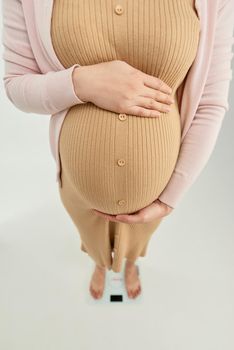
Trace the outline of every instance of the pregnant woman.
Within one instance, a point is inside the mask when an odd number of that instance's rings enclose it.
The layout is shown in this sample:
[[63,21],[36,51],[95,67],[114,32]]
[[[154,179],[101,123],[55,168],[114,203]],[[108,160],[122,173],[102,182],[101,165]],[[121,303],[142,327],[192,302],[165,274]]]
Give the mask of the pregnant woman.
[[125,283],[129,297],[136,297],[142,290],[135,261],[140,257],[145,257],[150,239],[164,217],[171,213],[180,198],[196,179],[208,160],[215,145],[223,117],[228,108],[228,94],[232,71],[231,66],[233,37],[234,9],[233,0],[39,0],[3,0],[3,36],[5,68],[4,85],[9,98],[16,107],[26,112],[51,115],[50,124],[50,145],[57,164],[57,176],[60,198],[81,237],[81,248],[96,264],[90,283],[90,291],[94,298],[100,298],[103,293],[106,269],[120,272],[125,257]]
[[[158,197],[166,185],[173,171],[179,151],[181,134],[180,121],[176,95],[176,90],[183,80],[196,55],[199,35],[199,22],[192,0],[173,1],[169,0],[122,1],[118,4],[114,1],[74,0],[55,0],[53,7],[51,31],[53,46],[59,60],[67,68],[76,63],[81,65],[75,71],[79,83],[78,96],[88,103],[71,107],[63,120],[59,141],[59,151],[61,163],[61,181],[60,194],[63,203],[79,231],[82,242],[82,249],[95,261],[97,265],[90,284],[90,291],[94,296],[101,297],[103,290],[105,267],[116,272],[121,271],[123,258],[126,258],[125,279],[129,296],[136,296],[140,291],[140,282],[137,276],[135,262],[138,257],[146,255],[146,248],[152,234],[158,226],[162,217],[145,223],[128,223],[115,220],[97,214],[93,209],[104,214],[132,214],[152,204]],[[155,112],[137,115],[137,106],[155,107]],[[120,95],[127,96],[124,90],[129,85],[127,93],[131,96],[126,106]],[[93,81],[102,83],[101,88],[94,87],[89,83]],[[114,112],[112,106],[119,106],[120,113]],[[142,90],[138,96],[133,95],[136,89]],[[158,83],[161,79],[161,92]]]

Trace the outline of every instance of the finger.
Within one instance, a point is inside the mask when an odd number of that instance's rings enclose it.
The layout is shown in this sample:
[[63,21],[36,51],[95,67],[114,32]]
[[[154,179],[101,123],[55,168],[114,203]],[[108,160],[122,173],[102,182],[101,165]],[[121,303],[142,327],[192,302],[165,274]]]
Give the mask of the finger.
[[119,215],[113,216],[109,215],[105,215],[106,218],[112,221],[117,222],[121,222],[126,223],[130,222],[128,220],[129,215],[128,217],[127,215],[123,218],[116,217]]
[[94,210],[95,214],[101,217],[108,218],[111,216],[109,215],[104,213]]
[[143,107],[151,110],[155,110],[159,112],[167,113],[167,112],[171,111],[172,107],[170,106],[157,101],[152,98],[145,97],[141,96],[137,96],[134,101],[137,106]]
[[100,216],[107,220],[117,222],[119,221],[117,220],[113,217],[109,215],[105,214],[107,215],[103,214],[99,214],[99,216]]
[[157,111],[154,109],[149,109],[138,106],[131,106],[127,111],[128,114],[131,114],[135,116],[146,117],[153,117],[157,118],[161,116],[161,112]]
[[118,220],[117,221],[116,216],[103,213],[99,212],[95,210],[94,211],[96,214],[97,215],[104,218],[104,219],[109,220],[115,222],[120,222],[120,220]]
[[142,217],[138,214],[134,214],[136,215],[116,215],[116,219],[120,219],[122,221],[126,223],[141,223],[143,222]]
[[143,90],[140,96],[152,98],[153,99],[168,105],[169,103],[169,105],[175,102],[173,97],[169,94],[164,93],[159,90],[156,90],[146,86],[144,86]]
[[143,72],[142,71],[143,77],[143,81],[145,85],[154,89],[159,90],[168,94],[171,94],[172,92],[172,88],[168,85],[162,80],[158,78]]

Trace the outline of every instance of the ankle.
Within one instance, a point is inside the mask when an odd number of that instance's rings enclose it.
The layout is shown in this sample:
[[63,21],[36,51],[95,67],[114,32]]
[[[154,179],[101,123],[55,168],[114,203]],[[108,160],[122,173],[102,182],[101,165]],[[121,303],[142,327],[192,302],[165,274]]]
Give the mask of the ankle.
[[135,261],[130,260],[126,259],[126,267],[130,267],[130,268],[134,266],[135,265]]
[[96,268],[100,271],[104,271],[107,269],[105,268],[107,267],[96,264]]

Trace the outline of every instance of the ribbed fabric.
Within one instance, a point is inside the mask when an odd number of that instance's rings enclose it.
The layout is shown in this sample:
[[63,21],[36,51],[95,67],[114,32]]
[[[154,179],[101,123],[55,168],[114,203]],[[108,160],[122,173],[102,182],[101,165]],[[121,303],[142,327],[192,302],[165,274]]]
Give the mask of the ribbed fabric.
[[[181,134],[180,118],[175,91],[185,77],[195,57],[199,35],[199,21],[193,6],[193,0],[182,0],[178,1],[164,0],[55,0],[52,14],[51,32],[54,49],[61,63],[67,68],[74,64],[87,65],[118,59],[126,62],[145,73],[158,77],[172,87],[175,100],[170,113],[161,113],[160,118],[150,118],[127,115],[123,119],[120,114],[102,109],[91,103],[73,106],[68,112],[61,128],[59,145],[62,185],[60,192],[64,204],[81,233],[84,248],[88,230],[84,221],[91,220],[91,207],[110,214],[132,213],[148,205],[157,199],[169,180],[175,166],[179,151]],[[144,257],[147,242],[139,237],[151,232],[158,226],[160,219],[154,223],[142,225],[136,244],[133,238],[136,226],[123,223],[116,223],[116,232],[123,232],[125,243],[118,250],[114,268],[120,269],[121,259],[128,251],[128,258],[136,258],[141,252]],[[101,218],[98,225],[95,217],[89,229],[95,231],[104,229],[107,220]],[[97,242],[92,238],[83,250],[95,256],[91,246]],[[120,15],[115,10],[120,7],[124,10]],[[127,243],[127,233],[133,232]],[[80,212],[74,212],[74,208],[80,208]],[[136,247],[130,251],[131,244]],[[79,215],[83,210],[83,216]]]

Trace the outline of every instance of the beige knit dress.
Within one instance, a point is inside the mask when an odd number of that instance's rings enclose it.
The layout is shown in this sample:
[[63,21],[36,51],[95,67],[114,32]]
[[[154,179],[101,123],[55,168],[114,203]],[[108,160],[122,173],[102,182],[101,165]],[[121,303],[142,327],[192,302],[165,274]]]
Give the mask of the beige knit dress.
[[51,28],[52,43],[56,54],[63,66],[67,68],[77,63],[83,66],[119,59],[146,73],[159,78],[168,84],[173,90],[174,103],[170,112],[163,113],[157,118],[143,117],[122,113],[117,113],[102,109],[90,102],[74,106],[69,109],[62,126],[59,141],[59,150],[61,165],[61,185],[59,189],[62,202],[78,230],[81,240],[81,250],[85,252],[97,263],[117,272],[121,271],[124,257],[134,261],[140,256],[145,256],[148,242],[162,220],[161,218],[149,223],[136,224],[118,223],[102,218],[91,211],[92,207],[107,214],[133,213],[155,201],[167,184],[175,166],[179,152],[181,133],[180,116],[175,92],[185,77],[195,58],[199,39],[200,23],[194,5],[194,0],[54,0]]

